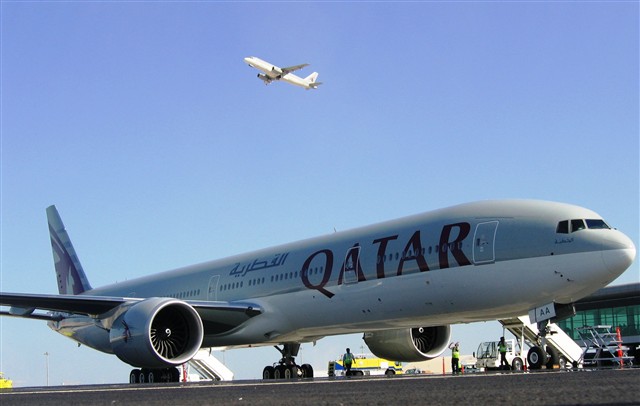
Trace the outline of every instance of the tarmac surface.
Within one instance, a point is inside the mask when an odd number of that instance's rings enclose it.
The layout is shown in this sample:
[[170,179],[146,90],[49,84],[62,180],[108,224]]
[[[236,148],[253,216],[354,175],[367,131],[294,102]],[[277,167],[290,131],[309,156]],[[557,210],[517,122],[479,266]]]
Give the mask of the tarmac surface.
[[298,405],[302,404],[325,405],[362,404],[373,405],[404,404],[426,404],[447,405],[451,404],[568,405],[640,405],[640,368],[625,369],[561,371],[547,371],[532,373],[482,373],[457,376],[409,375],[390,377],[317,379],[282,381],[241,381],[175,384],[119,385],[96,385],[69,387],[18,388],[0,391],[0,405],[66,405],[70,404],[115,405],[200,405],[214,404],[235,405]]

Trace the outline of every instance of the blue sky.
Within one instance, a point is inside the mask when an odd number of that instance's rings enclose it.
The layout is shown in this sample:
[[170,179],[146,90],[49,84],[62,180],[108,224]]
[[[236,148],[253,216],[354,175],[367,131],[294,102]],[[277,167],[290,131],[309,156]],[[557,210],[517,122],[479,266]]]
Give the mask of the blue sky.
[[[639,244],[639,4],[635,2],[219,2],[1,2],[1,291],[57,294],[45,214],[45,207],[56,203],[93,287],[247,251],[469,201],[496,198],[533,198],[573,203],[595,210]],[[115,357],[98,353],[50,331],[43,322],[0,318],[0,368],[21,387],[46,383],[44,351],[50,353],[50,384],[125,382],[130,368]],[[280,83],[264,86],[242,59],[254,55],[282,66],[310,63],[299,75],[318,71],[323,85],[315,92]],[[224,352],[225,361],[239,378],[253,378],[280,356],[272,347]],[[347,346],[358,350],[363,342],[358,334],[302,345],[302,360],[322,369]],[[499,337],[501,327],[496,322],[453,327],[454,340],[461,342],[463,354],[474,351],[479,341]],[[615,284],[640,281],[637,261]]]

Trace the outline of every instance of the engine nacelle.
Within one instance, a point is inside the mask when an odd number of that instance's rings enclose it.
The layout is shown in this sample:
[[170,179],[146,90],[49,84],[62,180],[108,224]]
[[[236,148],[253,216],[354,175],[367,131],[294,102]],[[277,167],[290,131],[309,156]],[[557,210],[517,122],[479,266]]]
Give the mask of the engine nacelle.
[[186,303],[175,299],[163,298],[149,298],[133,305],[125,312],[117,317],[111,328],[109,339],[114,353],[123,361],[135,367],[150,368],[163,368],[180,365],[190,360],[199,349],[202,343],[204,334],[202,321],[195,309]]
[[270,77],[265,74],[257,74],[257,77],[263,81],[266,83],[264,84],[268,84],[273,80]]
[[369,348],[377,357],[395,361],[412,362],[417,362],[432,359],[441,355],[447,348],[450,342],[451,333],[450,326],[425,327],[406,329],[377,331],[365,333],[363,338]]

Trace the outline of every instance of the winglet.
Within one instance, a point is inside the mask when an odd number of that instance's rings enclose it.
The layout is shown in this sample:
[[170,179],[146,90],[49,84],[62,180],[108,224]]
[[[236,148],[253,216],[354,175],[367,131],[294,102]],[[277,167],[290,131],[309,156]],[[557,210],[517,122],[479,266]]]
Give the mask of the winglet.
[[65,229],[64,225],[54,205],[46,209],[52,248],[58,287],[60,294],[70,294],[77,295],[92,288],[86,276],[74,249],[68,234]]

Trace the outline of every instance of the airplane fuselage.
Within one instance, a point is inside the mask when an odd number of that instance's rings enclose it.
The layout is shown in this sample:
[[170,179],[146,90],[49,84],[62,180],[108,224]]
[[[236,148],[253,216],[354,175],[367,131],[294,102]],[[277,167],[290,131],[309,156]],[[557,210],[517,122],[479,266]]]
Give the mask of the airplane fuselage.
[[[461,205],[357,229],[332,234],[131,280],[84,292],[92,296],[118,296],[138,298],[167,297],[190,303],[204,302],[251,303],[263,313],[232,328],[213,326],[206,328],[202,346],[242,346],[312,341],[328,335],[484,321],[521,315],[534,307],[553,302],[561,304],[574,302],[612,281],[627,268],[635,256],[635,247],[625,235],[605,225],[596,213],[574,205],[536,201],[488,201]],[[94,318],[75,316],[69,319],[49,322],[53,328],[102,351],[110,352],[108,336],[99,340]],[[562,221],[582,220],[585,227],[572,232],[558,232]]]

